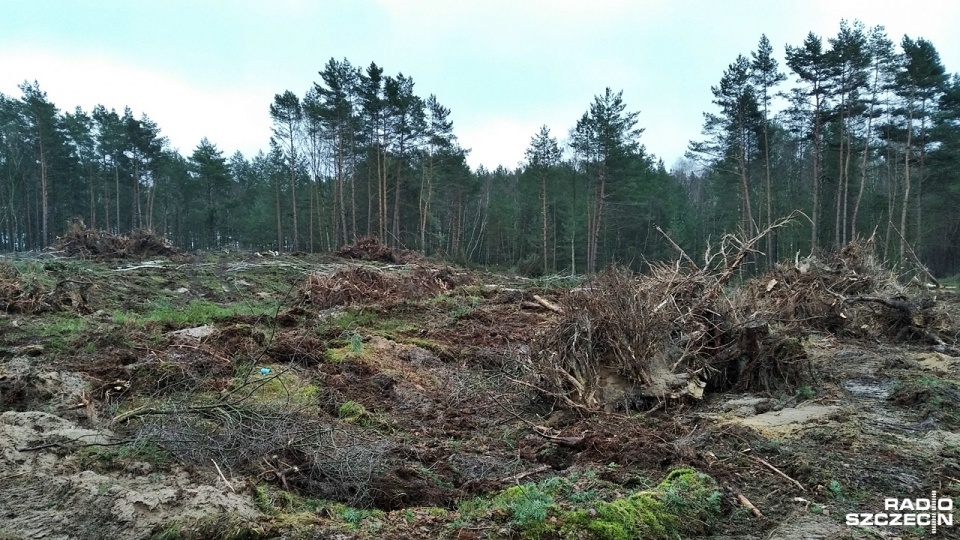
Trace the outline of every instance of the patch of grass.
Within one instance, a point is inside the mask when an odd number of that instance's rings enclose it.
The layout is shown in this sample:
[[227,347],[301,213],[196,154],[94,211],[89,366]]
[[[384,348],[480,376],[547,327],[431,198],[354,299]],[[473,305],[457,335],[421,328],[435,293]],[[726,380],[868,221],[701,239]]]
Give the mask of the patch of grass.
[[804,386],[798,387],[797,394],[801,400],[808,400],[812,398],[816,395],[815,391],[809,386]]
[[554,505],[554,500],[552,496],[546,493],[536,485],[526,484],[509,488],[495,497],[493,501],[494,508],[501,508],[508,512],[511,518],[511,522],[519,527],[526,537],[543,531],[541,525],[546,521],[549,512]]
[[155,467],[160,468],[171,465],[174,461],[173,456],[161,447],[150,443],[142,444],[128,444],[113,446],[89,446],[79,449],[75,455],[78,462],[82,467],[100,471],[105,471],[121,469],[127,464],[135,462],[145,462]]
[[276,310],[276,303],[267,301],[238,303],[222,306],[206,300],[191,300],[185,305],[175,305],[164,299],[153,302],[145,313],[141,314],[128,311],[113,311],[112,318],[114,323],[122,325],[134,325],[142,328],[148,326],[158,326],[162,328],[176,328],[197,326],[214,323],[218,321],[240,316],[257,316],[272,315]]
[[55,352],[75,351],[82,346],[81,342],[88,338],[92,325],[86,318],[68,315],[49,315],[33,330],[35,336],[40,338],[44,346]]

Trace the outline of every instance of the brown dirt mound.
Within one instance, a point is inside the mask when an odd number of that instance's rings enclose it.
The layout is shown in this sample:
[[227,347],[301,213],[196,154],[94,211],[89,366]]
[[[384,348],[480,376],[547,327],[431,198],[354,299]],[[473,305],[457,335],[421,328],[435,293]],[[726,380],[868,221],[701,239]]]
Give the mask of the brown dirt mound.
[[170,244],[168,240],[150,230],[142,229],[137,229],[126,235],[116,235],[103,231],[88,228],[80,223],[73,223],[65,234],[57,239],[51,247],[57,252],[61,252],[68,256],[84,259],[95,259],[140,258],[161,256],[168,257],[179,255],[179,251]]
[[372,236],[358,237],[352,244],[345,245],[335,252],[339,256],[348,258],[389,263],[404,264],[417,261],[422,257],[414,251],[391,248],[382,243],[379,238]]

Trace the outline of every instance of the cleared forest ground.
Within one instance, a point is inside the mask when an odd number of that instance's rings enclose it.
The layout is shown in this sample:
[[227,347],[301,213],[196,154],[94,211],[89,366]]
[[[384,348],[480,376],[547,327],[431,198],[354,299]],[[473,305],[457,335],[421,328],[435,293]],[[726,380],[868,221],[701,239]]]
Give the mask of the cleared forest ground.
[[[148,259],[45,257],[0,259],[0,538],[456,538],[912,538],[932,535],[926,527],[847,527],[845,514],[882,511],[884,498],[960,497],[960,355],[956,348],[960,299],[949,290],[888,292],[889,280],[855,248],[802,269],[799,262],[735,287],[708,271],[665,265],[640,278],[615,269],[590,282],[558,277],[534,280],[455,268],[422,260],[413,254],[341,252],[345,257],[237,254],[182,255]],[[937,536],[956,537],[956,528],[941,527]]]

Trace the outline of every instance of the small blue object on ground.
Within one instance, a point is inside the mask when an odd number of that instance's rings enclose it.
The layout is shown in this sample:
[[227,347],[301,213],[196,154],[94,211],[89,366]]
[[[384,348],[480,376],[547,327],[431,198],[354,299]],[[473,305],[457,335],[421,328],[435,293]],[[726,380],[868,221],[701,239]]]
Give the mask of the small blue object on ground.
[[263,375],[267,375],[272,371],[270,370],[272,369],[268,368],[263,367],[265,368],[260,368],[260,374]]

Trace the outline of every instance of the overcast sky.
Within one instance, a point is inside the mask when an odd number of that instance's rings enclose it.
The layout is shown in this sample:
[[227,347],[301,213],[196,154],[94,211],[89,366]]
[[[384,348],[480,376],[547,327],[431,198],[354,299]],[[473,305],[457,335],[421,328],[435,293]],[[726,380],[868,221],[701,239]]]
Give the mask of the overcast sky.
[[187,155],[206,136],[228,156],[238,149],[248,157],[267,147],[270,134],[269,106],[276,94],[290,89],[302,97],[331,56],[364,66],[375,60],[389,74],[403,73],[415,79],[415,92],[424,98],[433,93],[449,109],[462,145],[471,149],[470,165],[517,167],[531,138],[544,123],[562,142],[595,96],[608,87],[622,91],[629,110],[640,112],[641,142],[670,167],[683,153],[689,140],[699,138],[703,111],[712,110],[710,89],[738,54],[749,55],[766,32],[783,66],[784,44],[799,45],[810,30],[826,38],[836,35],[841,18],[862,20],[867,26],[883,25],[897,44],[904,34],[932,41],[950,74],[960,70],[960,1],[816,0],[421,0],[155,0],[0,0],[0,92],[19,98],[18,84],[35,80],[61,110],[72,111],[77,105],[88,111],[99,103],[122,112],[125,106],[154,120],[173,147]]

